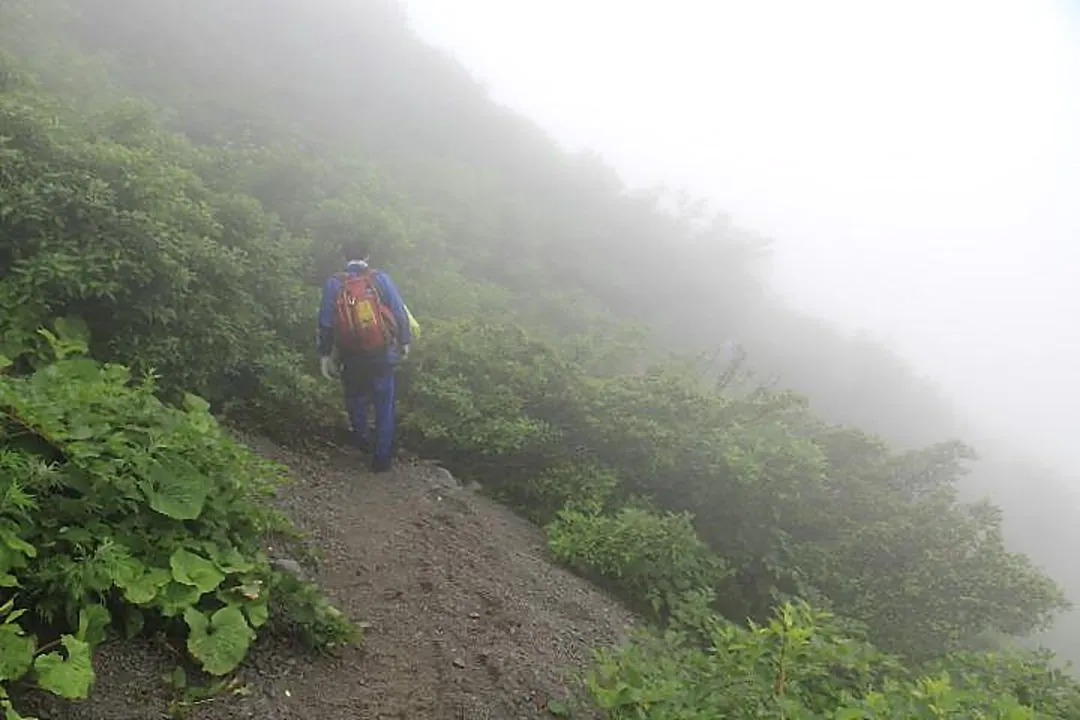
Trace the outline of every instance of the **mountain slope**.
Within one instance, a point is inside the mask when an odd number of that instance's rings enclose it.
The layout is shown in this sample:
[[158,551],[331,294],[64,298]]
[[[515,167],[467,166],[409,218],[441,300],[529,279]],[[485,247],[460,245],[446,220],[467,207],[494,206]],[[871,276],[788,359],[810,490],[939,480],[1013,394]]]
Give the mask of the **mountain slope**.
[[[627,190],[597,162],[561,153],[531,127],[490,104],[456,69],[418,43],[387,5],[318,3],[310,13],[297,2],[197,2],[187,9],[128,0],[17,0],[0,5],[0,36],[17,57],[0,59],[0,383],[8,403],[0,463],[42,463],[73,456],[88,465],[106,508],[123,491],[124,524],[165,523],[174,534],[135,537],[154,552],[146,568],[105,562],[118,552],[90,503],[29,503],[21,492],[4,494],[20,575],[47,604],[67,610],[65,628],[99,642],[104,634],[81,613],[103,621],[150,602],[161,623],[221,670],[239,662],[266,608],[221,546],[186,535],[211,486],[242,494],[258,472],[162,472],[205,461],[231,469],[244,454],[213,437],[207,408],[280,438],[313,437],[342,425],[339,389],[314,375],[311,321],[321,279],[340,263],[336,247],[344,237],[370,238],[425,328],[401,375],[401,438],[408,448],[446,464],[544,527],[554,558],[611,589],[663,632],[605,656],[590,691],[614,719],[663,703],[674,718],[722,706],[736,719],[784,707],[788,717],[872,708],[915,719],[947,701],[972,713],[1010,708],[1072,718],[1080,691],[1050,671],[1044,657],[971,653],[1044,627],[1067,603],[1053,580],[1003,541],[1001,512],[991,503],[963,503],[958,489],[972,454],[962,443],[917,444],[938,431],[928,422],[894,442],[833,422],[796,393],[763,386],[715,354],[715,343],[745,329],[766,338],[789,375],[813,378],[811,393],[873,419],[890,398],[914,391],[902,367],[846,346],[776,303],[761,282],[757,239],[683,201]],[[49,530],[80,511],[91,527],[59,562],[68,569],[89,553],[115,572],[57,586],[51,558],[34,559],[28,540],[53,548]],[[67,467],[59,485],[49,472],[19,473],[46,497],[85,492],[85,468]],[[59,437],[26,448],[26,397]],[[257,506],[240,505],[244,547],[255,553]],[[73,326],[87,330],[92,357],[68,360]],[[85,422],[99,406],[77,401],[89,392],[110,397],[108,422]],[[97,362],[121,363],[161,379],[132,390],[125,370]],[[902,430],[920,416],[920,398],[889,419]],[[951,680],[929,697],[918,686],[942,671]],[[207,624],[217,615],[235,634],[214,640]],[[175,456],[177,416],[189,458]],[[368,41],[348,48],[349,26]],[[144,408],[154,408],[150,433],[142,430]],[[18,665],[16,678],[34,669],[32,658]],[[813,637],[797,656],[790,642]],[[191,495],[163,498],[159,486]],[[128,464],[101,463],[121,451]],[[222,572],[235,576],[219,593]],[[725,678],[744,679],[735,693]]]
[[[9,72],[2,105],[9,181],[2,229],[12,240],[0,285],[11,358],[26,352],[53,317],[78,313],[89,325],[94,355],[160,373],[165,393],[199,392],[218,410],[284,437],[340,422],[335,388],[312,378],[311,319],[321,278],[337,266],[336,247],[344,237],[367,236],[428,329],[402,379],[402,437],[409,446],[487,483],[504,499],[547,524],[567,505],[608,511],[649,498],[657,510],[692,514],[693,530],[720,559],[708,582],[727,617],[767,619],[778,596],[822,596],[863,624],[884,647],[920,658],[969,646],[990,631],[1017,635],[1042,626],[1065,601],[1036,566],[1002,546],[998,511],[958,503],[957,486],[971,452],[955,442],[901,451],[851,428],[836,428],[794,394],[762,388],[706,357],[667,361],[672,352],[694,353],[743,324],[783,340],[789,368],[816,376],[839,405],[868,395],[849,383],[864,358],[831,358],[818,334],[799,335],[797,316],[777,310],[755,274],[754,240],[685,204],[672,213],[558,150],[493,105],[453,66],[414,39],[384,3],[336,4],[205,2],[183,7],[123,0],[4,5],[10,41],[42,73],[43,85]],[[676,520],[650,519],[682,541],[695,574],[701,553]],[[650,567],[647,581],[670,583],[660,608],[675,601],[682,583]],[[130,87],[146,94],[182,134],[163,133],[161,113],[125,95]],[[938,617],[943,632],[927,635],[914,629],[928,613]],[[641,275],[642,258],[662,262],[663,276]],[[348,47],[341,36],[347,24],[369,41]],[[873,392],[892,393],[905,383],[870,382]],[[387,134],[395,127],[408,150],[397,153]],[[302,102],[280,102],[279,90],[302,92]],[[301,38],[320,52],[298,53]],[[433,115],[436,97],[451,104]],[[641,579],[641,596],[658,592]]]
[[[933,388],[887,351],[864,338],[847,338],[827,324],[790,309],[767,289],[763,238],[703,209],[705,204],[664,191],[629,193],[613,171],[593,155],[568,155],[529,121],[491,102],[483,88],[453,59],[419,41],[410,31],[403,11],[391,0],[318,0],[312,3],[196,0],[180,5],[132,0],[44,0],[34,14],[40,18],[50,6],[65,20],[46,23],[51,38],[62,24],[64,48],[48,51],[47,63],[66,51],[105,53],[109,75],[122,90],[168,109],[172,125],[203,145],[289,148],[294,167],[268,166],[246,187],[297,232],[311,229],[313,220],[305,210],[355,184],[341,165],[374,163],[382,181],[409,194],[408,215],[429,217],[435,226],[420,230],[439,239],[413,248],[427,264],[449,264],[470,279],[504,287],[532,330],[557,339],[568,333],[596,333],[619,319],[653,324],[650,352],[674,350],[724,355],[730,342],[740,343],[759,378],[804,392],[828,418],[885,434],[892,441],[911,446],[948,439],[956,432],[950,409]],[[656,265],[662,279],[644,296],[639,289],[642,264]],[[559,291],[585,307],[569,314],[550,300],[553,277]],[[415,289],[421,292],[428,280],[417,262]],[[440,312],[440,304],[417,299],[426,314]],[[24,39],[28,55],[50,44]],[[409,263],[409,257],[395,252],[381,262]],[[693,309],[672,319],[667,307]]]

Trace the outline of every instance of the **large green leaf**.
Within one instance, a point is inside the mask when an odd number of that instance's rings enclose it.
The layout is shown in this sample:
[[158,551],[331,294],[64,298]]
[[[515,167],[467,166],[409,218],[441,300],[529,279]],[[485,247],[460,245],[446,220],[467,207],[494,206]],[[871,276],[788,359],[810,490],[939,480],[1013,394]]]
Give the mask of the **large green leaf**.
[[215,548],[212,554],[212,558],[219,569],[228,574],[245,573],[250,571],[255,567],[255,563],[248,559],[238,550],[233,546],[229,546],[225,548]]
[[213,591],[224,580],[225,576],[213,562],[183,548],[178,548],[171,557],[170,562],[173,579],[180,583],[197,588],[201,595]]
[[239,607],[229,605],[217,611],[208,619],[206,615],[191,607],[183,615],[190,629],[187,645],[190,652],[202,665],[204,670],[213,675],[223,675],[235,669],[246,655],[255,635]]
[[256,628],[262,627],[269,619],[269,607],[267,598],[264,596],[245,605],[247,616],[252,626]]
[[104,605],[94,604],[83,607],[79,613],[79,625],[77,635],[78,639],[86,642],[92,647],[98,645],[106,639],[106,632],[112,620],[109,610]]
[[0,682],[20,678],[29,670],[32,664],[35,647],[35,642],[33,638],[25,635],[20,627],[15,624],[2,624],[0,628]]
[[198,602],[202,594],[196,587],[170,580],[161,590],[155,598],[155,604],[166,617],[174,617],[181,614],[189,607]]
[[137,605],[143,605],[152,601],[158,594],[172,579],[172,572],[161,568],[151,568],[134,578],[120,586],[124,593],[124,597],[130,602]]
[[39,686],[62,697],[70,699],[81,699],[87,697],[94,678],[90,652],[90,645],[70,635],[62,635],[61,644],[67,653],[65,658],[58,651],[39,656],[34,662],[34,668]]
[[210,489],[210,481],[188,462],[178,458],[172,458],[166,463],[157,461],[150,469],[147,480],[142,483],[142,489],[152,509],[171,518],[179,520],[194,520],[200,516]]

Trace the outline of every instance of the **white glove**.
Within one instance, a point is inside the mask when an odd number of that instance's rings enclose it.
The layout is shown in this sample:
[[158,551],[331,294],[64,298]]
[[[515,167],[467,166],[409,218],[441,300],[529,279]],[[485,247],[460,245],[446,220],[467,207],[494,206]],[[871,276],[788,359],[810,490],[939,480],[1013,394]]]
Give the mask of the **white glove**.
[[406,344],[401,346],[401,351],[402,359],[407,359],[409,355],[410,345]]
[[320,370],[322,375],[328,380],[333,380],[333,361],[331,355],[320,356]]

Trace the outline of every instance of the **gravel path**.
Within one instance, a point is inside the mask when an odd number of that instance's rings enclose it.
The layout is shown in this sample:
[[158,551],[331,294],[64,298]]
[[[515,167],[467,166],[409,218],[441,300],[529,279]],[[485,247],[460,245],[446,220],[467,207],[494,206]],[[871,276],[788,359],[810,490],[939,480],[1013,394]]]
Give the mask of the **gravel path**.
[[546,560],[541,531],[498,504],[456,485],[444,470],[425,464],[404,465],[385,475],[368,475],[359,456],[340,450],[318,459],[282,449],[259,439],[247,439],[255,449],[290,466],[295,482],[282,495],[281,502],[323,556],[314,574],[341,610],[365,627],[363,646],[346,650],[337,658],[314,656],[277,637],[261,641],[238,675],[238,691],[169,715],[169,694],[162,679],[177,662],[168,647],[148,641],[115,643],[100,647],[95,658],[98,678],[92,699],[78,705],[31,697],[30,709],[44,720],[159,720],[163,718],[293,720],[506,720],[547,717],[546,700],[564,697],[572,683],[567,674],[584,665],[590,648],[619,641],[634,620],[631,614],[589,584]]

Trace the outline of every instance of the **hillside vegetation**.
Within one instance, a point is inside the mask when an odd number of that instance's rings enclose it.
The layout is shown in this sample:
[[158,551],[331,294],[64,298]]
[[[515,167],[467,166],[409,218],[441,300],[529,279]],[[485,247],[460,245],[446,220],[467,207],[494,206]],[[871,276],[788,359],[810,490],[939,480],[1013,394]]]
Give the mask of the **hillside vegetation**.
[[[243,658],[255,631],[276,617],[320,647],[348,641],[354,631],[313,587],[272,571],[259,540],[291,528],[263,504],[276,470],[224,436],[209,412],[281,439],[341,425],[337,389],[314,378],[313,319],[320,278],[336,266],[338,243],[351,236],[370,238],[425,329],[402,379],[402,443],[472,479],[546,528],[552,556],[615,592],[653,621],[656,629],[623,648],[598,654],[586,688],[611,718],[1080,718],[1080,688],[1041,655],[991,650],[1048,625],[1069,604],[1059,586],[1028,558],[1005,546],[1000,509],[988,502],[961,502],[958,488],[974,452],[963,443],[922,431],[942,402],[895,359],[786,310],[761,280],[768,249],[760,239],[665,192],[631,192],[596,158],[562,153],[535,127],[491,103],[459,66],[413,37],[395,3],[318,0],[7,0],[0,9],[0,320],[0,601],[0,683],[26,679],[68,697],[89,692],[89,651],[109,633],[167,630],[211,673],[226,674]],[[735,336],[744,339],[748,365],[717,356]]]

